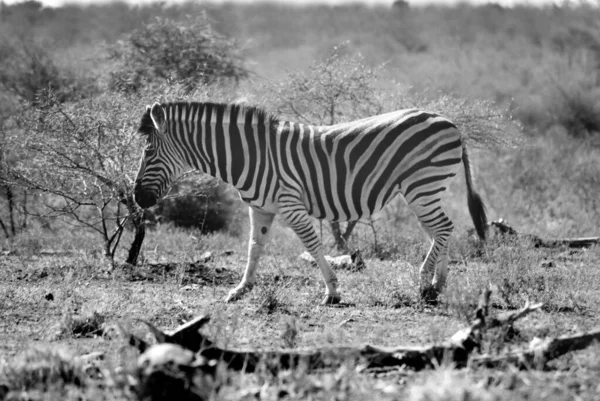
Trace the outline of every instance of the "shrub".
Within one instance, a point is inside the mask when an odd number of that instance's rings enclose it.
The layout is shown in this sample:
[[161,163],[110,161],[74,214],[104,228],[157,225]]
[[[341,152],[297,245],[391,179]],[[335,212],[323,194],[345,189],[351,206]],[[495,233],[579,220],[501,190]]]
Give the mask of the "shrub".
[[551,107],[551,111],[554,118],[553,122],[564,127],[571,136],[579,138],[600,134],[600,91],[585,90],[584,88],[579,87],[564,89],[557,86],[558,89]]
[[178,227],[199,229],[202,233],[219,231],[227,228],[232,218],[233,200],[228,195],[228,190],[226,186],[206,176],[200,176],[199,179],[185,180],[178,183],[171,189],[171,195],[160,201],[157,208],[153,210],[151,219],[166,223],[171,223]]
[[24,38],[19,38],[12,41],[4,40],[0,42],[0,87],[16,96],[21,100],[37,103],[39,91],[51,89],[58,101],[63,102],[76,100],[96,94],[98,90],[92,79],[79,78],[74,72],[68,69],[58,67],[51,55],[48,45]]
[[206,83],[221,79],[237,81],[249,75],[242,64],[235,42],[215,32],[204,14],[201,17],[180,22],[169,19],[158,18],[127,36],[125,40],[118,43],[112,50],[112,57],[121,61],[120,69],[111,74],[110,86],[127,91],[138,91],[147,84],[177,81],[185,81],[190,89],[198,83]]
[[28,211],[33,214],[61,219],[72,225],[86,228],[98,233],[103,242],[106,256],[113,258],[126,223],[133,220],[137,230],[141,226],[136,223],[138,214],[131,195],[131,173],[137,164],[137,151],[139,147],[132,124],[137,120],[132,117],[131,99],[110,94],[75,103],[63,104],[50,92],[45,92],[38,103],[24,109],[14,118],[16,125],[7,128],[4,146],[8,154],[19,155],[19,159],[7,168],[5,159],[2,166],[7,173],[2,182],[24,188],[41,201],[41,206]]
[[403,104],[407,104],[437,113],[450,119],[458,127],[470,146],[485,147],[491,148],[496,147],[516,148],[524,144],[526,140],[522,123],[514,118],[510,111],[496,105],[492,101],[481,99],[471,100],[442,92],[431,93],[426,91],[419,93],[409,92],[396,98]]
[[334,47],[328,56],[321,62],[315,61],[307,72],[290,73],[286,78],[271,88],[273,95],[271,102],[278,113],[312,124],[333,124],[378,114],[383,110],[383,102],[379,94],[380,90],[375,86],[379,76],[380,68],[372,68],[367,65],[364,58],[359,54],[353,54],[347,43]]

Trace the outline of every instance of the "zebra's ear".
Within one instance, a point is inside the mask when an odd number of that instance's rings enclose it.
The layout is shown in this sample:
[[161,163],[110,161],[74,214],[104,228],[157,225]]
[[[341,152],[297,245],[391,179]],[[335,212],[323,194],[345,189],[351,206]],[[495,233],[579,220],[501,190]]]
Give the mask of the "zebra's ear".
[[[153,122],[157,130],[162,133],[162,129],[166,119],[164,110],[158,102],[155,102],[151,108],[150,111],[150,115]],[[149,108],[149,106],[146,107]]]

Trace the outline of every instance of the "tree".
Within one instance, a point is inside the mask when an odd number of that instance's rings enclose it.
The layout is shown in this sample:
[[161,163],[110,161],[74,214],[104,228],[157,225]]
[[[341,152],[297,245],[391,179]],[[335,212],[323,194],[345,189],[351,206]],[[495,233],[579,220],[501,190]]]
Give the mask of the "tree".
[[[26,36],[20,36],[7,33],[0,41],[0,126],[15,110],[19,109],[24,102],[33,103],[37,102],[39,91],[51,88],[56,99],[60,101],[70,101],[94,94],[97,90],[93,80],[77,77],[73,71],[63,69],[58,67],[54,61],[48,47]],[[0,225],[7,237],[17,235],[15,211],[19,208],[26,209],[28,196],[26,191],[19,195],[10,184],[8,180],[2,180],[3,196],[6,200],[8,212],[8,225],[0,219]],[[0,140],[0,177],[7,177],[12,164],[9,160],[21,156],[10,154],[3,146],[4,136]],[[22,4],[23,10],[35,13],[41,7],[41,3],[31,1]],[[23,217],[22,225],[26,225],[26,216]],[[23,201],[21,205],[16,204],[19,198]]]
[[247,77],[248,73],[244,67],[235,42],[219,34],[213,30],[206,16],[202,14],[199,18],[190,18],[185,21],[176,21],[169,19],[159,18],[128,35],[125,39],[112,48],[112,58],[121,62],[119,69],[111,74],[111,87],[135,93],[148,84],[155,83],[180,82],[185,81],[190,89],[195,87],[198,83],[207,84],[222,79],[239,81],[239,79]]
[[[334,47],[323,62],[314,62],[307,72],[289,74],[287,78],[273,87],[275,108],[279,113],[307,123],[320,125],[325,124],[330,125],[345,121],[367,117],[381,113],[383,109],[383,100],[379,95],[379,91],[376,85],[380,68],[373,68],[366,65],[364,58],[358,54],[348,54],[346,45],[342,45]],[[347,242],[358,221],[350,221],[343,231],[339,222],[330,222],[332,232],[337,249],[347,251]]]
[[64,104],[50,91],[43,91],[37,102],[14,117],[15,127],[8,130],[5,145],[8,153],[26,155],[7,170],[6,182],[26,189],[40,198],[43,204],[41,215],[62,219],[69,224],[90,229],[98,233],[102,240],[105,255],[114,261],[115,252],[126,224],[132,224],[135,230],[135,237],[130,250],[127,262],[135,265],[145,232],[143,213],[133,201],[132,192],[133,178],[131,174],[136,168],[140,145],[135,134],[139,110],[130,107],[133,99],[111,93],[71,104]]

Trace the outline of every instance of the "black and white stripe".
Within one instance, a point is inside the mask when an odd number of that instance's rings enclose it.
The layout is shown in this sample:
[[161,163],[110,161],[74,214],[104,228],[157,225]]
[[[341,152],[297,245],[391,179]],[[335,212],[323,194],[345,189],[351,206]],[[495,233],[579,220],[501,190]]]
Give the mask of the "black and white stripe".
[[[308,216],[335,221],[350,221],[368,217],[383,208],[392,198],[401,193],[433,239],[432,247],[421,269],[421,289],[424,294],[441,290],[445,282],[447,257],[447,243],[454,226],[444,212],[440,196],[445,189],[445,181],[456,174],[462,160],[465,167],[469,208],[479,236],[484,239],[486,218],[483,202],[474,190],[467,151],[460,133],[452,122],[436,114],[416,109],[403,110],[331,126],[314,126],[281,120],[259,109],[232,104],[194,103],[157,103],[145,111],[139,131],[147,136],[149,145],[143,157],[135,188],[136,201],[143,207],[151,206],[162,196],[173,178],[187,169],[197,169],[231,184],[237,188],[241,196],[252,208],[251,216],[261,221],[261,231],[268,230],[274,214],[278,212],[295,231],[318,263],[327,283],[329,302],[339,300],[335,286],[335,275],[322,262],[322,246]],[[249,262],[243,282],[230,295],[231,300],[253,285],[257,261],[267,237],[262,240],[254,223],[251,241]],[[257,241],[261,251],[252,251],[252,238]]]

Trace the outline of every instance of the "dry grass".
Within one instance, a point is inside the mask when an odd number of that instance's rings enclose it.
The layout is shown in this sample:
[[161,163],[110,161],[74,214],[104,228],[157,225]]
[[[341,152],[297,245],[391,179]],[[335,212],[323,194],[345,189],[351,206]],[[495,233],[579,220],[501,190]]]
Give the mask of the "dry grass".
[[[416,344],[442,341],[467,322],[481,287],[491,282],[496,290],[492,299],[493,307],[502,310],[521,306],[526,300],[547,302],[545,309],[516,324],[516,332],[506,337],[490,339],[488,352],[495,352],[528,341],[535,336],[556,335],[589,329],[600,324],[597,315],[600,252],[596,248],[575,253],[529,249],[524,244],[493,241],[486,247],[485,256],[452,265],[449,284],[441,306],[431,309],[417,302],[415,283],[419,262],[366,260],[367,268],[361,272],[338,272],[344,300],[356,304],[347,308],[325,308],[317,305],[323,291],[318,271],[297,258],[299,240],[285,235],[289,229],[276,224],[274,237],[283,239],[271,243],[259,275],[258,287],[242,301],[234,304],[224,304],[222,300],[232,284],[228,282],[209,283],[199,279],[191,283],[182,283],[176,274],[165,275],[150,281],[130,281],[118,271],[101,275],[91,266],[74,263],[70,269],[61,268],[61,257],[33,255],[26,264],[17,256],[5,258],[4,277],[0,282],[3,339],[0,381],[13,391],[23,387],[31,399],[44,399],[51,394],[60,394],[68,399],[84,393],[92,399],[106,399],[95,394],[98,386],[109,385],[111,397],[123,400],[134,396],[121,375],[109,374],[120,364],[130,367],[134,360],[121,352],[122,342],[116,335],[77,337],[73,316],[92,316],[92,321],[110,326],[118,322],[140,334],[146,331],[134,318],[144,319],[165,328],[173,327],[197,314],[209,313],[214,317],[207,331],[221,346],[262,348],[295,347],[371,343],[383,345]],[[468,369],[458,372],[446,366],[433,371],[416,374],[393,372],[385,374],[359,373],[350,365],[343,365],[337,371],[308,374],[302,367],[273,376],[266,371],[251,375],[227,374],[215,399],[246,399],[256,396],[271,399],[284,396],[290,399],[364,399],[377,393],[378,399],[457,400],[540,399],[539,393],[545,391],[551,399],[596,399],[598,388],[590,384],[590,378],[598,369],[598,347],[561,358],[552,363],[548,372],[515,372],[509,368],[494,371]],[[193,259],[206,249],[235,248],[236,254],[216,258],[209,268],[230,270],[235,277],[240,277],[245,257],[243,239],[218,235],[203,238],[197,254],[188,254]],[[106,359],[100,362],[101,380],[84,370],[73,357],[56,351],[57,347],[70,350],[72,356],[100,350],[106,353]],[[174,241],[184,233],[172,228],[167,231],[150,232],[148,236],[166,239],[173,234],[171,252],[185,255],[187,244]],[[69,334],[56,339],[46,336],[57,320]],[[43,267],[48,274],[21,275],[23,271],[39,272]],[[563,388],[555,384],[556,377],[569,386]],[[553,261],[553,267],[543,267],[542,262]],[[418,247],[409,253],[419,254],[424,248]],[[469,247],[458,237],[457,246]],[[52,390],[47,387],[50,382],[56,383]],[[52,293],[53,301],[43,298]]]

